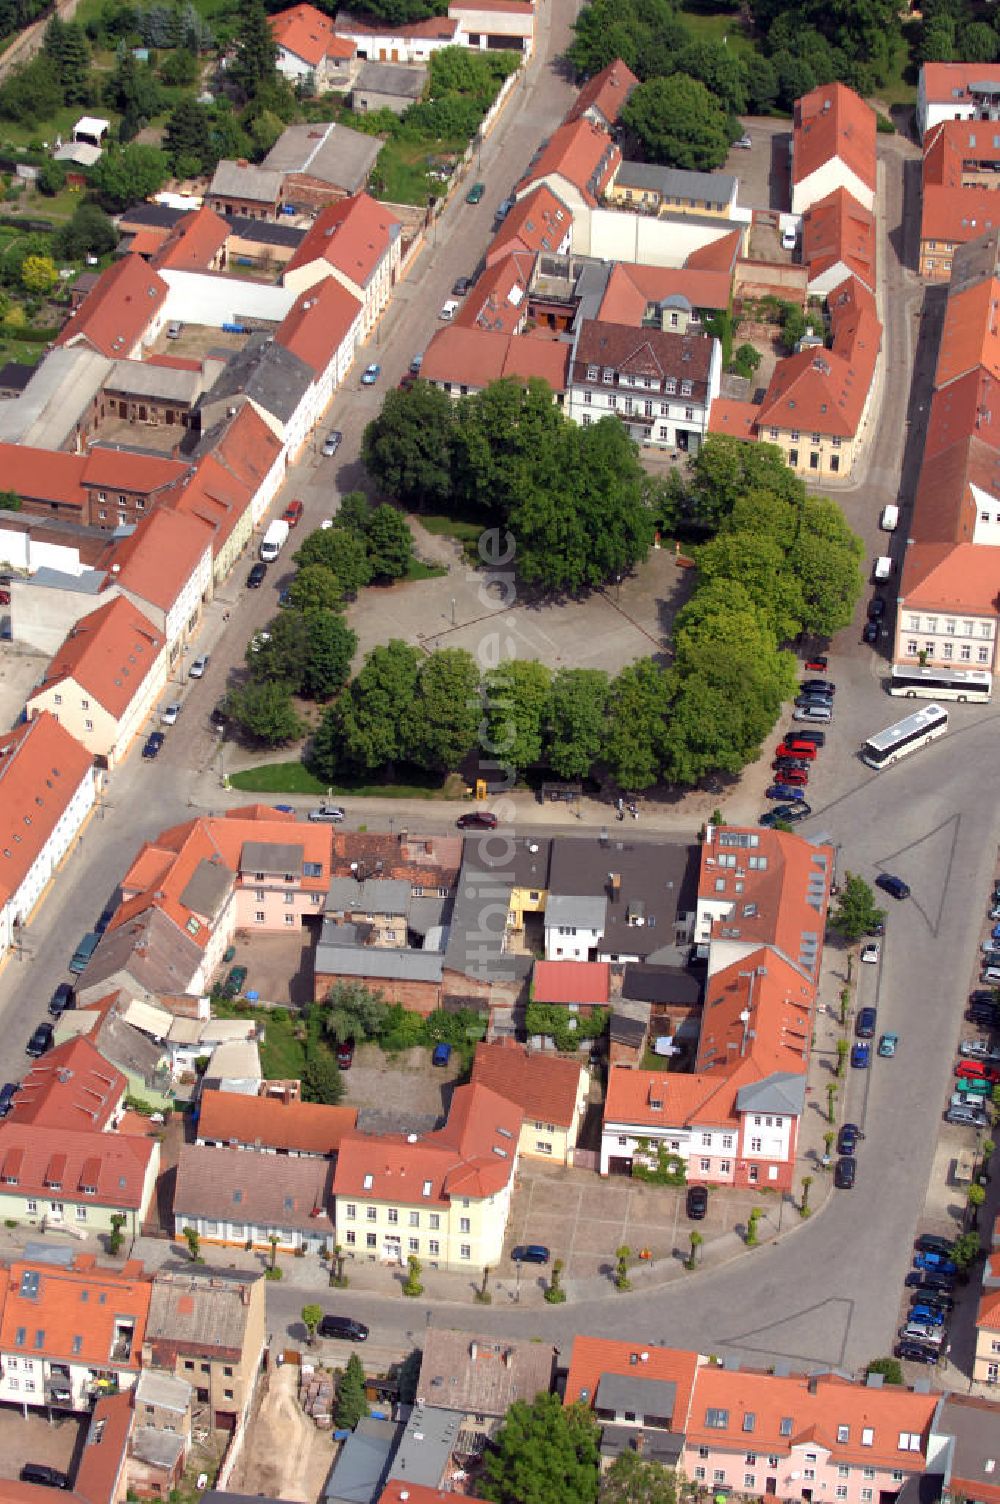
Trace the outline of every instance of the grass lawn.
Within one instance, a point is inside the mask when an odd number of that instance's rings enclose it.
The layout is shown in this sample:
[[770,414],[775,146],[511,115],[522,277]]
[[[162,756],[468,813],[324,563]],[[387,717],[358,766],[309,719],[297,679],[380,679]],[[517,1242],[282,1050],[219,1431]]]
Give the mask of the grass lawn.
[[466,142],[424,141],[416,142],[390,139],[384,143],[377,160],[377,172],[385,185],[381,197],[386,201],[425,206],[430,196],[440,197],[445,186],[428,175],[429,158],[463,152]]
[[446,568],[439,565],[429,564],[419,559],[415,558],[410,561],[408,569],[404,577],[404,581],[414,581],[442,577],[448,573]]
[[751,53],[755,50],[752,42],[745,32],[738,11],[704,13],[683,8],[679,17],[698,41],[722,42],[740,52]]
[[47,348],[43,343],[0,337],[0,358],[3,362],[14,361],[27,365],[36,365]]
[[264,1077],[270,1079],[301,1079],[305,1065],[305,1051],[304,1042],[296,1036],[297,1019],[291,1015],[276,1018],[270,1013],[265,1013],[263,1017],[265,1032],[264,1041],[260,1048],[261,1067]]
[[463,788],[461,779],[428,776],[428,781],[421,783],[385,783],[341,782],[328,786],[315,779],[299,761],[265,764],[229,775],[230,786],[246,792],[326,795],[329,786],[334,795],[379,798],[420,799],[454,798],[460,796]]
[[461,520],[441,514],[418,514],[418,522],[431,535],[451,537],[463,544],[477,544],[483,532],[483,524]]

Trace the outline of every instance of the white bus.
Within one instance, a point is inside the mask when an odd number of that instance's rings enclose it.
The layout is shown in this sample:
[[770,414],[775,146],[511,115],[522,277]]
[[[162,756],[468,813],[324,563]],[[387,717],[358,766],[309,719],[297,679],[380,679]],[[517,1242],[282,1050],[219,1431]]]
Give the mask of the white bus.
[[992,692],[992,674],[985,670],[895,666],[891,670],[890,693],[895,696],[927,698],[937,700],[954,700],[962,702],[988,703]]
[[948,711],[937,704],[931,704],[911,714],[896,724],[869,738],[861,749],[861,759],[872,768],[880,769],[889,765],[944,733],[948,727]]

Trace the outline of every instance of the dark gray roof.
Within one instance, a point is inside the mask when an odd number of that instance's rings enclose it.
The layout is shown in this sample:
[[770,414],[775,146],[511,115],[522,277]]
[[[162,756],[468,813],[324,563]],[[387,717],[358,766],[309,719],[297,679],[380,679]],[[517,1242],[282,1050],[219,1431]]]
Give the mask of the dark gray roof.
[[743,1112],[747,1111],[801,1115],[804,1110],[806,1083],[806,1074],[778,1072],[738,1089],[736,1102],[737,1110]]
[[240,865],[242,873],[286,874],[301,875],[304,856],[304,845],[294,842],[287,843],[246,841],[242,847]]
[[415,100],[419,99],[423,91],[428,71],[425,66],[413,67],[404,65],[368,61],[363,64],[353,84],[354,92],[375,92]]
[[[685,1443],[685,1434],[672,1432],[653,1427],[643,1430],[642,1456],[668,1466],[676,1466],[680,1459]],[[602,1427],[600,1450],[602,1457],[615,1458],[623,1452],[635,1450],[638,1426],[607,1424]]]
[[91,1036],[93,1044],[109,1062],[124,1072],[139,1076],[148,1085],[159,1088],[168,1086],[169,1075],[160,1069],[164,1056],[163,1048],[112,1010],[105,1015]]
[[623,161],[616,176],[616,185],[656,191],[666,198],[701,201],[705,203],[728,203],[733,199],[737,178],[727,174],[699,172],[648,164]]
[[[209,1490],[201,1495],[202,1504],[260,1504],[260,1495],[247,1495],[221,1490]],[[272,1499],[269,1504],[288,1504],[288,1500]]]
[[312,382],[314,374],[307,365],[284,346],[275,342],[266,334],[258,333],[251,336],[246,345],[232,356],[209,392],[201,397],[196,410],[244,395],[283,422],[291,418]]
[[356,1127],[358,1132],[372,1135],[403,1134],[415,1133],[422,1136],[444,1126],[446,1120],[444,1114],[420,1113],[408,1110],[383,1108],[360,1107],[357,1112]]
[[277,221],[257,220],[242,216],[231,215],[226,217],[233,236],[260,243],[285,246],[295,249],[301,242],[307,233],[306,229]]
[[342,933],[346,928],[326,919],[314,955],[315,974],[323,974],[377,978],[387,981],[409,980],[439,982],[442,974],[443,957],[440,952],[403,948],[397,949],[373,946],[353,946],[343,942]]
[[201,858],[180,895],[180,902],[193,913],[212,917],[216,916],[224,905],[235,883],[235,875],[222,863]]
[[184,993],[202,963],[203,955],[196,942],[155,907],[151,907],[131,919],[105,932],[77,985],[78,995],[101,996],[97,989],[125,986],[128,978],[134,985],[135,995]]
[[[520,981],[530,973],[534,957],[505,951],[507,903],[513,884],[505,867],[499,865],[494,872],[482,864],[482,857],[490,853],[475,842],[465,842],[463,850],[463,863],[453,904],[444,956],[445,968],[469,977],[497,984]],[[474,851],[475,862],[470,861],[470,846]]]
[[673,1416],[677,1395],[675,1382],[650,1379],[631,1374],[603,1373],[600,1377],[594,1399],[594,1410],[633,1411],[638,1415],[668,1419]]
[[638,1018],[633,1017],[613,1009],[609,1021],[609,1036],[612,1041],[636,1047],[641,1046],[647,1031],[648,1023]]
[[0,369],[0,390],[19,392],[23,390],[30,380],[34,372],[34,366],[15,361],[11,361],[4,364]]
[[336,877],[331,880],[326,901],[326,911],[339,913],[364,911],[368,913],[386,915],[403,915],[407,913],[410,901],[411,886],[408,881],[396,879],[367,879],[360,882],[353,877]]
[[426,937],[431,929],[438,929],[442,926],[451,907],[451,898],[423,897],[410,899],[407,914],[407,926],[416,934]]
[[946,1469],[945,1482],[953,1496],[959,1494],[973,1500],[983,1497],[976,1491],[980,1486],[995,1488],[997,1483],[997,1464],[1000,1459],[1000,1433],[997,1422],[997,1406],[984,1398],[948,1394],[942,1399],[932,1428],[938,1436],[951,1438],[949,1464]]
[[[288,174],[301,174],[353,194],[364,186],[381,148],[381,138],[355,131],[343,125],[331,123],[307,123],[288,127],[265,158],[262,166]],[[286,193],[294,196],[294,185],[286,185]]]
[[165,204],[143,202],[126,209],[119,219],[119,223],[142,226],[171,229],[188,211],[171,207]]
[[434,1489],[440,1487],[463,1420],[458,1413],[427,1405],[413,1409],[389,1469],[389,1478],[403,1480]]
[[[699,848],[680,841],[634,841],[614,835],[596,837],[558,838],[553,842],[549,880],[549,895],[606,895],[610,901],[612,893],[611,874],[620,878],[616,899],[608,902],[601,952],[644,957],[651,961],[680,959],[675,943],[675,919],[696,909]],[[643,925],[634,923],[635,906],[641,905]]]
[[364,1417],[345,1442],[326,1483],[324,1496],[327,1504],[375,1504],[388,1478],[389,1460],[403,1431],[402,1425],[386,1420]]
[[624,970],[621,995],[623,999],[642,1002],[671,1003],[685,1005],[697,1004],[701,1000],[702,984],[699,978],[683,968],[645,963],[628,963]]

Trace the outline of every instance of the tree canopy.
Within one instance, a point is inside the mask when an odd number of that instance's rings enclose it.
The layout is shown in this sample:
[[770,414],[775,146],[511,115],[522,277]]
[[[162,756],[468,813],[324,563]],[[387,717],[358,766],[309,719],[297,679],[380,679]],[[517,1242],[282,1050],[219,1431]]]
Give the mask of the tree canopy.
[[866,935],[875,933],[885,917],[885,911],[876,905],[873,890],[866,881],[847,870],[844,882],[837,897],[836,906],[829,919],[830,928],[834,930],[850,943],[856,942]]
[[530,1403],[518,1399],[508,1410],[493,1449],[485,1454],[483,1476],[476,1486],[484,1498],[498,1504],[593,1504],[597,1496],[599,1449],[597,1424],[590,1410],[579,1404],[564,1406],[555,1394],[541,1393]]
[[720,167],[725,160],[734,134],[727,111],[718,94],[694,77],[678,72],[665,78],[659,77],[638,85],[621,111],[621,123],[637,137],[648,161],[689,170],[712,171]]

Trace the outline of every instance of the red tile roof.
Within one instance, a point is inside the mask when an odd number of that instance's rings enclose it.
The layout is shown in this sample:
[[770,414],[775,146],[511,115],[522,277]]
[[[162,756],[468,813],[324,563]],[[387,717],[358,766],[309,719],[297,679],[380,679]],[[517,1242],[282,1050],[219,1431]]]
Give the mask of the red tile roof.
[[595,109],[609,126],[616,123],[633,90],[638,86],[639,80],[619,57],[590,78],[583,86],[565,118],[566,122],[573,122],[585,115],[588,110]]
[[336,278],[328,277],[305,291],[298,297],[275,334],[275,340],[301,359],[318,375],[324,373],[347,337],[362,308],[362,304]]
[[89,1203],[143,1212],[143,1183],[150,1161],[158,1147],[154,1140],[106,1132],[25,1125],[8,1120],[0,1125],[0,1186],[20,1196],[51,1199],[54,1174],[57,1168],[64,1201]]
[[546,380],[557,394],[565,391],[571,348],[565,341],[541,335],[513,335],[480,329],[468,329],[453,325],[436,332],[425,351],[421,374],[425,379],[478,390],[506,377],[515,377],[523,381],[536,377]]
[[512,252],[488,265],[471,289],[454,319],[454,326],[485,329],[494,332],[516,334],[523,328],[528,312],[528,300],[536,259],[532,252]]
[[232,232],[225,219],[206,206],[183,216],[174,226],[166,240],[153,257],[152,264],[158,270],[180,270],[203,271],[209,269]]
[[484,1085],[472,1083],[458,1087],[453,1094],[446,1126],[411,1141],[412,1136],[347,1134],[342,1137],[334,1178],[335,1195],[431,1205],[446,1205],[454,1196],[481,1199],[492,1196],[510,1184],[523,1116],[520,1109]]
[[961,102],[968,102],[971,98],[969,88],[972,83],[992,83],[1000,89],[1000,65],[981,63],[960,62],[950,63],[928,62],[923,64],[921,71],[924,96],[929,103],[945,104],[950,108]]
[[870,292],[875,290],[875,222],[873,213],[865,208],[845,188],[840,188],[810,207],[803,218],[802,243],[802,258],[808,269],[810,283],[835,267],[843,270],[843,274],[855,274]]
[[111,1125],[128,1089],[127,1078],[104,1058],[85,1036],[76,1036],[56,1046],[31,1066],[20,1087],[6,1121],[14,1123],[55,1128],[105,1130]]
[[[775,948],[761,948],[708,977],[695,1069],[713,1075],[732,1075],[735,1069],[751,1064],[756,1080],[780,1073],[803,1074],[806,1070],[810,1045],[815,984]],[[747,972],[763,966],[764,974],[748,979]],[[742,1085],[751,1075],[741,1068]]]
[[849,278],[828,296],[833,337],[832,348],[807,348],[777,363],[761,408],[758,422],[761,432],[772,425],[782,430],[818,431],[822,434],[853,438],[858,429],[874,375],[882,334],[871,293],[856,277]]
[[197,1137],[227,1145],[235,1144],[327,1156],[336,1152],[343,1134],[356,1128],[357,1108],[295,1101],[289,1103],[274,1097],[256,1097],[214,1090],[206,1090],[201,1093]]
[[983,366],[994,378],[1000,376],[1000,283],[992,278],[986,278],[949,295],[938,350],[934,387],[942,388],[957,377]]
[[601,1376],[607,1374],[675,1384],[676,1398],[671,1429],[675,1432],[684,1433],[699,1361],[697,1353],[643,1344],[640,1340],[629,1341],[580,1335],[574,1336],[565,1389],[565,1403],[583,1403],[592,1409]]
[[725,434],[741,440],[754,441],[758,438],[758,427],[760,408],[752,402],[729,399],[716,398],[711,407],[709,426],[709,432],[715,434]]
[[742,246],[743,234],[739,229],[719,236],[690,252],[685,261],[685,268],[691,270],[724,271],[731,280]]
[[556,252],[570,233],[572,225],[572,213],[548,184],[539,184],[534,190],[521,197],[510,210],[487,249],[485,261],[487,268],[513,251],[544,252]]
[[693,309],[726,310],[729,305],[732,283],[731,271],[722,271],[642,265],[617,261],[612,265],[597,317],[604,321],[641,326],[650,304],[662,305],[666,299],[680,297],[686,299]]
[[83,482],[85,456],[12,444],[0,444],[0,472],[3,476],[4,488],[14,491],[26,502],[33,500],[48,502],[54,501],[84,511],[88,498]]
[[134,532],[111,547],[104,566],[120,588],[167,612],[171,609],[192,577],[197,578],[205,553],[211,558],[212,532],[202,520],[171,508],[158,508],[140,520]]
[[985,368],[977,366],[933,394],[924,443],[924,462],[972,433],[993,448],[1000,448],[1000,378]]
[[530,185],[551,177],[560,178],[573,185],[587,204],[595,208],[621,160],[621,151],[604,130],[584,118],[558,127],[518,185],[518,195]]
[[[968,181],[972,174],[981,170],[981,164],[1000,162],[1000,146],[994,144],[994,135],[984,130],[984,122],[948,120],[935,125],[925,136],[922,167],[921,242],[938,241],[954,245],[967,243],[1000,224],[1000,214],[991,184]],[[967,163],[972,170],[967,177]]]
[[92,755],[45,710],[33,719],[19,724],[10,732],[0,735],[0,906],[7,904],[21,886],[83,782],[94,780]]
[[831,160],[840,159],[868,189],[874,191],[876,186],[876,119],[874,111],[854,92],[841,83],[830,83],[818,87],[795,102],[793,124],[793,183],[798,185]]
[[166,639],[126,597],[118,597],[78,620],[46,667],[44,678],[33,695],[46,693],[62,681],[71,680],[95,699],[116,719],[122,716],[156,664]]
[[333,19],[310,4],[300,4],[270,16],[270,22],[275,42],[278,46],[316,68],[328,56],[347,58],[353,57],[356,50],[353,43],[344,38],[337,36]]
[[512,1039],[503,1039],[491,1044],[481,1043],[476,1047],[471,1076],[471,1083],[484,1085],[521,1108],[526,1118],[551,1122],[568,1129],[573,1124],[583,1068],[577,1061],[557,1054],[530,1050]]
[[459,20],[443,16],[433,16],[426,19],[398,24],[377,24],[362,16],[353,16],[344,11],[339,11],[335,19],[336,32],[342,36],[364,38],[382,36],[405,39],[453,39],[458,31]]
[[86,341],[98,352],[109,357],[127,356],[137,343],[166,300],[168,289],[162,278],[138,255],[130,254],[108,267],[75,314],[68,319],[56,340],[57,345]]
[[282,452],[281,442],[250,403],[245,403],[227,426],[217,446],[199,462],[195,475],[173,503],[175,509],[200,519],[214,530],[213,554],[217,556],[221,552],[237,523],[251,505],[254,495]]
[[[447,1494],[437,1489],[418,1484],[406,1479],[393,1479],[388,1482],[379,1497],[378,1504],[417,1504],[455,1504],[456,1496],[451,1490]],[[485,1504],[479,1496],[464,1492],[461,1497],[465,1504]]]
[[[15,1259],[10,1265],[8,1286],[0,1323],[0,1347],[8,1356],[22,1351],[48,1362],[67,1362],[96,1369],[114,1368],[136,1374],[141,1367],[142,1347],[151,1294],[151,1280],[140,1261],[128,1261],[120,1271],[98,1265],[93,1255],[76,1254],[71,1267]],[[115,1351],[116,1328],[123,1322],[133,1327],[127,1356],[124,1347]]]
[[322,209],[295,252],[283,269],[283,275],[322,259],[339,270],[357,286],[364,287],[401,231],[401,221],[385,206],[363,192],[331,204]]
[[900,601],[906,608],[947,612],[972,612],[994,618],[997,612],[998,578],[995,552],[991,547],[969,543],[913,543],[906,551],[899,591]]
[[972,542],[978,515],[978,492],[1000,499],[1000,451],[973,435],[929,457],[925,454],[914,499],[910,536],[913,543]]
[[122,1497],[122,1475],[126,1464],[128,1443],[134,1417],[131,1392],[124,1390],[118,1394],[101,1396],[96,1401],[74,1481],[73,1495],[83,1500],[85,1504],[113,1504]]
[[535,1002],[556,1004],[573,1003],[606,1006],[609,998],[611,968],[609,963],[564,960],[550,961],[536,960],[532,975],[532,992]]
[[89,450],[83,458],[82,480],[85,487],[135,493],[159,499],[174,492],[191,472],[191,467],[187,463],[164,456],[133,453],[96,445]]

